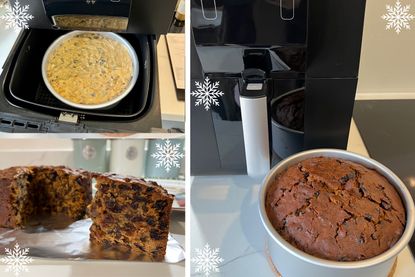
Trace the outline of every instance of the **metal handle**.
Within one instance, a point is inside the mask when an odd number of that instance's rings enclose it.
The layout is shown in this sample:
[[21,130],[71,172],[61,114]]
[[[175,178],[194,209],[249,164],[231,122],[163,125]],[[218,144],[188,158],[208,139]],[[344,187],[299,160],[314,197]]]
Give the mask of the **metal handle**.
[[288,2],[286,1],[290,1],[288,0],[280,0],[280,16],[282,20],[287,21],[293,20],[295,17],[295,0],[292,0],[292,16],[290,17],[285,17],[283,14],[283,6],[286,6],[283,3],[283,1]]
[[213,0],[215,16],[213,17],[207,17],[205,13],[205,10],[203,2],[206,0],[200,0],[201,4],[202,14],[205,20],[209,20],[212,21],[217,19],[218,15],[217,9],[216,0]]

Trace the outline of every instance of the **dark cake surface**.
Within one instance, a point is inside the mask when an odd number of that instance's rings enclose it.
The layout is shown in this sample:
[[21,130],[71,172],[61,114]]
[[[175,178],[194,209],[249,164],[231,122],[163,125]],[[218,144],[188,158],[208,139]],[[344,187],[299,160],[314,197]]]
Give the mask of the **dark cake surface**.
[[280,99],[274,106],[274,120],[280,124],[288,128],[299,131],[304,131],[304,121],[305,105],[304,103],[305,99],[305,95],[304,90],[301,90],[290,94]]
[[404,231],[406,219],[404,206],[399,195],[392,185],[381,175],[376,171],[365,167],[359,164],[344,160],[322,157],[308,159],[290,167],[276,178],[273,184],[269,187],[266,197],[266,208],[267,214],[272,224],[282,237],[296,247],[314,256],[330,260],[345,261],[357,261],[377,256],[392,247],[399,239]]

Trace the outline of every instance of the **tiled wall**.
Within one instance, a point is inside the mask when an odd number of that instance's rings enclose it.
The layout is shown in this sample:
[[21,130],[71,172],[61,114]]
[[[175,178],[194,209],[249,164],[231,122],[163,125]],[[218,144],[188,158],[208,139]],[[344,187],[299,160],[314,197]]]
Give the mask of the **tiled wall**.
[[[411,30],[403,30],[399,35],[393,30],[385,30],[386,25],[386,21],[381,18],[386,12],[386,5],[395,6],[396,0],[367,0],[366,14],[363,39],[359,84],[358,89],[358,98],[389,98],[393,97],[400,98],[415,98],[415,19],[409,22],[411,26]],[[415,16],[415,0],[400,0],[401,5],[411,5],[409,13]],[[350,20],[353,20],[353,15],[350,15]]]

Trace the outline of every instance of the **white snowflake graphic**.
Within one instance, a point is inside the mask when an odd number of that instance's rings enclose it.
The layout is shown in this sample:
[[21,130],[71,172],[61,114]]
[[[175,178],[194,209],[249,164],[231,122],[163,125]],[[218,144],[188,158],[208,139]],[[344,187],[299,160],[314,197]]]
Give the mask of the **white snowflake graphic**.
[[6,10],[6,14],[0,16],[0,20],[1,19],[7,22],[6,23],[5,29],[9,29],[12,28],[17,32],[22,28],[27,29],[29,28],[28,21],[34,18],[34,16],[28,13],[29,7],[29,5],[27,5],[21,6],[18,0],[16,0],[13,7],[9,5],[5,6]]
[[219,106],[219,102],[217,98],[218,98],[224,95],[224,93],[218,89],[219,87],[219,81],[212,83],[208,77],[206,77],[203,83],[196,81],[195,80],[195,85],[197,88],[196,90],[191,92],[191,95],[197,98],[195,105],[196,106],[203,104],[206,111],[210,109],[211,105]]
[[21,272],[28,272],[28,267],[26,266],[34,261],[31,257],[27,256],[29,252],[29,248],[23,248],[22,250],[17,242],[14,247],[14,249],[11,249],[5,248],[6,256],[3,258],[1,258],[1,262],[2,262],[9,266],[7,266],[5,271],[14,273],[15,276],[19,276]]
[[195,271],[197,273],[202,272],[206,275],[204,276],[208,276],[212,273],[218,273],[219,271],[219,265],[225,260],[219,256],[219,248],[210,248],[209,244],[206,244],[203,249],[200,249],[196,248],[195,250],[196,256],[191,259],[191,260],[195,265],[196,266]]
[[180,168],[180,161],[184,156],[184,154],[180,152],[181,143],[174,144],[173,145],[169,139],[167,139],[164,144],[162,144],[156,143],[156,146],[157,152],[152,154],[151,157],[157,160],[156,168],[163,167],[165,168],[166,172],[170,171],[172,167]]
[[397,0],[397,1],[394,7],[390,5],[386,5],[387,13],[388,14],[383,14],[381,18],[387,21],[386,30],[392,29],[393,28],[396,32],[398,34],[404,29],[410,30],[410,21],[414,19],[415,19],[415,16],[409,13],[411,5],[402,5],[400,1],[401,0]]

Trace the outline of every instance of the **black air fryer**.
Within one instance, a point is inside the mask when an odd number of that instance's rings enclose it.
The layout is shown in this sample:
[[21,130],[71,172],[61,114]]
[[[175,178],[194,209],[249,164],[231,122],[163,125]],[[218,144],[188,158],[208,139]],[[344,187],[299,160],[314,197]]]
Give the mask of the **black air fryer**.
[[[302,150],[317,148],[346,148],[351,120],[357,83],[365,7],[365,0],[191,0],[192,52],[191,150],[192,154],[191,173],[195,175],[218,174],[235,174],[264,175],[275,162]],[[203,102],[201,94],[215,91],[213,100]]]
[[[3,71],[0,77],[0,131],[7,132],[28,132],[32,133],[59,132],[71,133],[92,132],[148,132],[153,128],[161,128],[161,116],[158,89],[156,43],[159,35],[167,32],[169,25],[174,14],[176,0],[153,0],[149,1],[131,0],[20,0],[20,6],[29,5],[28,13],[35,18],[28,20],[29,28],[20,33],[3,67]],[[137,54],[139,63],[139,74],[137,82],[129,95],[116,105],[108,109],[96,110],[82,110],[68,106],[57,99],[49,92],[42,78],[41,65],[43,57],[48,47],[60,36],[72,30],[88,30],[117,32],[131,44]],[[13,5],[15,1],[11,0],[9,4]]]

